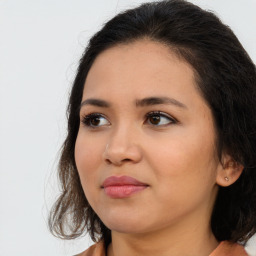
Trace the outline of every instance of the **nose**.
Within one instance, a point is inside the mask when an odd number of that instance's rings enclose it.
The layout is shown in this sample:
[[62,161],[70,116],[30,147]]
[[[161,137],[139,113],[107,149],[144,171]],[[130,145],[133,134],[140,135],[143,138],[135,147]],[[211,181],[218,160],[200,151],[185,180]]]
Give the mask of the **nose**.
[[128,162],[133,163],[137,163],[141,161],[142,157],[142,152],[140,144],[139,146],[139,141],[134,130],[125,128],[127,129],[119,129],[111,134],[106,146],[103,156],[104,160],[109,164],[120,166]]

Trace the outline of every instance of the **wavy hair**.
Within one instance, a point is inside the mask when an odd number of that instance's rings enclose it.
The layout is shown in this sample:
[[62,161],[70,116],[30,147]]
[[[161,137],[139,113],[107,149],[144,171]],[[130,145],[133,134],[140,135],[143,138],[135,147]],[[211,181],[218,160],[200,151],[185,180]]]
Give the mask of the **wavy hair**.
[[79,177],[74,157],[74,150],[79,127],[79,108],[82,98],[84,84],[88,73],[96,57],[105,50],[116,45],[130,43],[144,38],[161,43],[167,46],[181,58],[191,65],[194,71],[198,88],[211,109],[217,129],[217,142],[218,154],[220,159],[222,152],[226,152],[238,163],[243,165],[244,169],[239,179],[229,187],[219,187],[218,193],[211,218],[211,227],[216,239],[220,241],[224,240],[246,242],[256,231],[256,70],[254,64],[230,28],[222,23],[216,15],[184,0],[170,0],[143,4],[138,7],[127,10],[117,15],[105,24],[91,39],[81,58],[70,96],[67,110],[68,122],[68,133],[63,146],[59,163],[58,174],[61,186],[61,194],[53,206],[49,215],[49,228],[54,235],[64,239],[73,239],[89,232],[93,241],[104,240],[106,246],[111,242],[111,231],[103,224],[88,202],[82,188]]

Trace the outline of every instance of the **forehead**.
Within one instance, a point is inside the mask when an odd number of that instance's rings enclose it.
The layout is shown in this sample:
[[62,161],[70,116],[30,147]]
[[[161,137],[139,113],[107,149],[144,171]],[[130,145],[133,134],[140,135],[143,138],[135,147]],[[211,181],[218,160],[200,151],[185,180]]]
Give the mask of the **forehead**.
[[186,113],[186,118],[190,122],[208,122],[213,125],[212,114],[210,108],[200,92],[196,83],[193,68],[185,61],[180,58],[169,48],[161,43],[141,40],[130,44],[115,46],[101,53],[94,62],[88,74],[84,88],[82,102],[91,99],[99,99],[109,103],[112,107],[115,113],[125,111],[129,112],[134,110],[135,102],[142,99],[155,97],[162,98],[167,97],[175,100],[185,105],[187,110]]
[[124,92],[129,89],[146,89],[152,93],[156,93],[160,85],[167,84],[174,89],[175,85],[181,89],[189,83],[192,87],[196,86],[193,70],[189,64],[180,58],[168,47],[161,43],[144,39],[131,43],[118,45],[108,49],[99,54],[95,60],[87,76],[85,83],[85,91],[88,93],[94,91],[99,91],[103,89],[107,90],[113,88],[122,90]]

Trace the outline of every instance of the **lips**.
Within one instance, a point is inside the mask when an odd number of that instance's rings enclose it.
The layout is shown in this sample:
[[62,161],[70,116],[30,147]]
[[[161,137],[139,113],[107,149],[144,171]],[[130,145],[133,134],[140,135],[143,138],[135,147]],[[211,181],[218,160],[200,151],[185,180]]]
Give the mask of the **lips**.
[[103,187],[114,186],[130,185],[139,186],[147,186],[147,184],[141,182],[131,177],[127,176],[112,176],[108,178],[103,182]]
[[131,195],[141,191],[147,188],[148,184],[143,183],[131,177],[127,176],[111,176],[104,181],[102,186],[106,195],[112,198],[123,198],[130,197]]

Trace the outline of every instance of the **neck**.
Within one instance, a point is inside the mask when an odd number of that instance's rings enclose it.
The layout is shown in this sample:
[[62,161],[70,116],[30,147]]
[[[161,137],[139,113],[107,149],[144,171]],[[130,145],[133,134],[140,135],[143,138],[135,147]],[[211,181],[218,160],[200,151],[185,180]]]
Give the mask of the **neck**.
[[169,255],[176,256],[207,256],[218,246],[218,242],[215,238],[211,231],[210,225],[209,224],[201,222],[196,225],[190,226],[185,223],[180,228],[180,224],[169,228],[168,227],[157,231],[140,234],[128,234],[112,231],[112,242],[109,246],[107,256],[116,256],[120,255],[125,256],[131,255],[138,256],[146,255],[149,256],[158,255],[165,256]]

